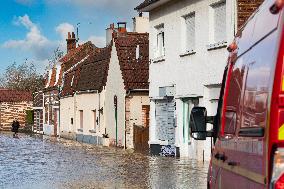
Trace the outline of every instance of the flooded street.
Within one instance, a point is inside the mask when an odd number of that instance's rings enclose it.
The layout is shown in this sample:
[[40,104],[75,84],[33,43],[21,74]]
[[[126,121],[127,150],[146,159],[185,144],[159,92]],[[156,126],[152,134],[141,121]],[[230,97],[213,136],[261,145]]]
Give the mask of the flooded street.
[[186,159],[179,159],[147,156],[137,153],[128,153],[124,150],[101,147],[60,139],[49,138],[38,135],[28,136],[20,133],[20,139],[14,139],[10,133],[0,133],[0,188],[25,188],[29,189],[54,188],[152,188],[160,189],[171,188],[188,188],[201,189],[206,188],[206,181],[208,164],[198,163],[194,161]]

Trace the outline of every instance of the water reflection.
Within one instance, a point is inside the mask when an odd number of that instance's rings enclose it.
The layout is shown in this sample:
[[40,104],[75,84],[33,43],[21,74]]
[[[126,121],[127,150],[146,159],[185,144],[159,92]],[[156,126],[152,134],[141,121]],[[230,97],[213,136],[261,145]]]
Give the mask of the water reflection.
[[83,188],[132,188],[152,188],[156,189],[163,188],[206,188],[207,164],[199,163],[186,159],[179,159],[159,157],[151,157],[142,155],[138,153],[128,153],[122,150],[105,148],[61,139],[49,138],[38,135],[26,136],[28,135],[20,135],[20,139],[14,139],[10,133],[0,133],[0,188]]

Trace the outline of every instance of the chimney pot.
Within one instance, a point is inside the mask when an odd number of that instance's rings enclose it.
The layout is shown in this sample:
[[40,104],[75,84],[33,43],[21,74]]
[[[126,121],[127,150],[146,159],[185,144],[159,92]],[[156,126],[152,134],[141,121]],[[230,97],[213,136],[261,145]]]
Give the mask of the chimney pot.
[[76,49],[76,41],[75,34],[76,33],[72,32],[72,36],[71,37],[71,32],[68,32],[68,38],[66,39],[67,43],[67,53],[74,49]]

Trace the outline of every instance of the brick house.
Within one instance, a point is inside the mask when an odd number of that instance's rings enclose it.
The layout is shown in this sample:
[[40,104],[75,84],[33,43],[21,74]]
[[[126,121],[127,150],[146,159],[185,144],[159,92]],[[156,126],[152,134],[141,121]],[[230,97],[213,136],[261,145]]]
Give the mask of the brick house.
[[148,136],[149,110],[148,87],[148,63],[149,59],[148,54],[149,49],[148,44],[148,33],[126,32],[126,23],[119,23],[116,29],[112,23],[107,30],[107,46],[104,48],[95,48],[92,54],[82,59],[76,66],[64,73],[64,78],[60,102],[61,114],[61,131],[72,138],[82,142],[130,148],[141,147],[148,148]]
[[68,38],[66,39],[67,43],[67,54],[60,59],[54,66],[54,67],[48,70],[45,86],[43,90],[38,92],[34,94],[34,131],[49,135],[55,136],[59,136],[59,121],[60,117],[59,108],[60,104],[59,103],[59,91],[62,83],[63,71],[70,69],[73,65],[77,63],[78,59],[82,56],[86,55],[93,49],[93,45],[89,42],[82,44],[77,47],[76,40],[74,32],[70,33],[68,33]]
[[218,100],[223,71],[225,67],[228,53],[226,47],[231,43],[238,28],[241,27],[251,14],[252,14],[264,0],[198,0],[194,1],[188,0],[173,1],[169,0],[146,0],[135,8],[138,12],[149,12],[150,25],[149,38],[150,48],[149,87],[150,107],[151,105],[150,118],[150,139],[149,141],[151,153],[155,155],[171,155],[187,157],[209,160],[210,156],[210,139],[206,141],[196,141],[192,139],[189,133],[190,127],[189,122],[191,109],[195,106],[203,106],[207,108],[208,115],[212,116],[216,114]]
[[6,89],[0,89],[0,130],[7,130],[7,131],[11,130],[11,125],[15,117],[18,120],[20,124],[20,129],[26,126],[26,111],[28,110],[32,110],[33,97],[31,92]]

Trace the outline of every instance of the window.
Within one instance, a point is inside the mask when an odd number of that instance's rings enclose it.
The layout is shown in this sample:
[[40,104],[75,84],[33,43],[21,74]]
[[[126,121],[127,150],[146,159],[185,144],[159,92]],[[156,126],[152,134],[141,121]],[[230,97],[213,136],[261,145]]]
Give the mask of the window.
[[161,25],[156,27],[157,33],[157,48],[156,57],[161,57],[165,55],[165,50],[164,35],[164,27],[165,26]]
[[83,129],[83,110],[78,111],[80,112],[80,129]]
[[225,1],[221,1],[221,2],[211,5],[213,12],[212,10],[213,16],[211,13],[211,21],[213,25],[213,28],[212,28],[210,33],[214,33],[212,34],[214,35],[212,41],[215,43],[222,42],[226,41],[226,3]]
[[136,50],[136,59],[139,59],[140,57],[140,47],[141,46],[137,45]]
[[185,43],[184,48],[185,46],[185,51],[193,51],[195,48],[195,13],[191,13],[191,14],[184,16],[185,24]]

